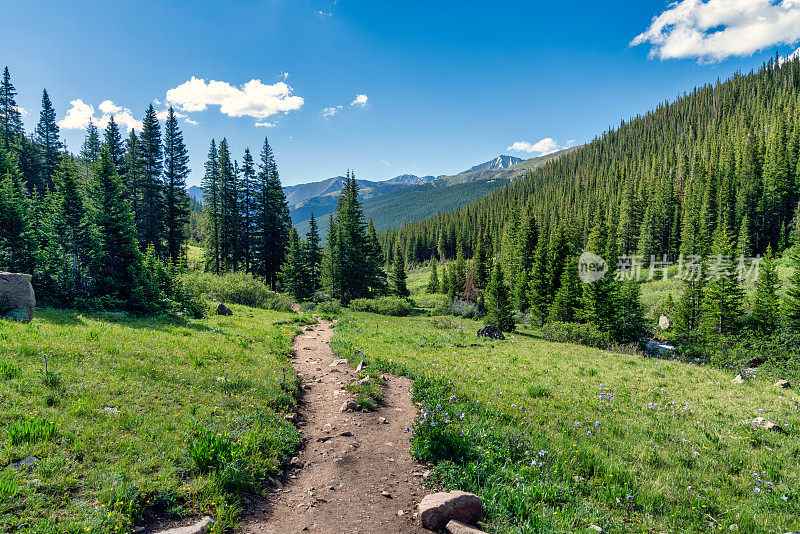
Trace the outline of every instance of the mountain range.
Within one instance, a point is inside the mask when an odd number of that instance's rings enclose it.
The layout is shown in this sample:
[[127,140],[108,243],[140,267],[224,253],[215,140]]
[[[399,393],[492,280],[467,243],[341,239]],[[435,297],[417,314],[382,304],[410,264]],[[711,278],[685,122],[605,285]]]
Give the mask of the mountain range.
[[[401,225],[412,220],[422,219],[443,211],[454,209],[472,201],[526,173],[562,153],[559,152],[526,160],[512,156],[502,155],[453,175],[425,176],[405,174],[381,181],[359,179],[360,196],[368,219],[372,219],[377,229],[381,230]],[[307,230],[312,211],[324,230],[327,225],[326,217],[335,210],[338,196],[343,187],[344,176],[335,176],[328,179],[284,187],[291,218],[301,235]],[[195,199],[202,201],[202,187],[192,186],[186,191]]]

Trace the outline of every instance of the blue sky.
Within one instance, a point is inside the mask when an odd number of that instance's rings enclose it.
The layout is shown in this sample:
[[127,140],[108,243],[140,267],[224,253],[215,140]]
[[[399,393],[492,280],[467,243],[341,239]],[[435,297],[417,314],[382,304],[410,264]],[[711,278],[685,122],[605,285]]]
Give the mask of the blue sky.
[[183,115],[182,129],[190,152],[191,184],[199,184],[210,138],[227,137],[238,159],[247,145],[257,152],[266,135],[275,149],[284,186],[324,178],[354,169],[359,178],[382,179],[401,174],[452,174],[503,153],[529,158],[554,148],[589,141],[604,130],[700,84],[759,67],[768,57],[793,53],[800,38],[800,9],[788,0],[684,0],[674,4],[662,0],[543,2],[388,2],[372,0],[156,1],[83,1],[79,3],[30,1],[5,3],[6,23],[0,35],[0,63],[9,65],[28,131],[38,119],[42,87],[47,87],[62,125],[62,135],[71,151],[80,149],[88,116],[103,122],[111,113],[134,128],[151,100],[162,111],[170,100]]

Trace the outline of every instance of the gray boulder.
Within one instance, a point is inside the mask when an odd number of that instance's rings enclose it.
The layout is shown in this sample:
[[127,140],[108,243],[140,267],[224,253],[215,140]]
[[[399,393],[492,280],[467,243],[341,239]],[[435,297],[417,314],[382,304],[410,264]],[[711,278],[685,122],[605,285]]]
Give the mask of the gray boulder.
[[226,316],[232,316],[233,312],[226,306],[222,303],[219,303],[216,308],[215,312],[217,315]]
[[493,339],[504,340],[505,338],[504,334],[497,326],[487,325],[477,331],[477,337],[484,337]]
[[10,320],[22,322],[29,322],[33,317],[36,304],[35,294],[31,282],[31,275],[20,273],[12,273],[0,272],[0,316]]
[[475,524],[480,518],[482,514],[482,502],[480,498],[473,494],[461,491],[453,491],[426,495],[419,504],[419,514],[423,528],[430,530],[438,531],[444,528],[452,519],[467,524]]

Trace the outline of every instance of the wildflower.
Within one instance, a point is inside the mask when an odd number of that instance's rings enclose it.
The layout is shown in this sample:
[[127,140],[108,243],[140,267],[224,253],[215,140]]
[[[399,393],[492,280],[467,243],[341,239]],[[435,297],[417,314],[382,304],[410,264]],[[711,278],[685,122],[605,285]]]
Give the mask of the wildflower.
[[765,483],[766,487],[770,488],[774,487],[773,483],[769,482],[767,482]]
[[788,502],[788,498],[785,494],[781,496],[781,498],[784,502]]
[[600,427],[601,425],[602,424],[598,421],[595,421],[594,424],[595,427]]
[[629,501],[633,500],[634,498],[634,496],[630,494],[627,494],[626,496],[626,500]]
[[546,450],[539,450],[539,456],[543,457],[544,456],[548,453],[547,452]]
[[759,494],[761,493],[761,489],[757,487],[754,487],[754,492],[755,494]]
[[589,430],[587,430],[586,433],[587,436],[591,435],[591,431]]

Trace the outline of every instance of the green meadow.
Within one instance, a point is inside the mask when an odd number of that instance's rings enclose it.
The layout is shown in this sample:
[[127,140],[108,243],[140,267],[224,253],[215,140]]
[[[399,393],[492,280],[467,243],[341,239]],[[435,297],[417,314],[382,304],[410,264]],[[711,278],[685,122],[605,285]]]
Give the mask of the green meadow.
[[[46,309],[38,312],[33,322],[24,325],[0,321],[0,466],[0,532],[46,533],[125,532],[155,516],[166,517],[210,513],[217,519],[214,528],[219,532],[234,524],[239,511],[239,493],[257,491],[279,470],[300,441],[300,435],[281,415],[295,406],[298,383],[288,356],[297,327],[297,315],[231,305],[235,317],[210,316],[204,319],[188,321],[182,318],[134,318],[129,316]],[[20,459],[31,465],[16,466]]]
[[[475,337],[479,322],[443,317],[389,317],[350,311],[339,321],[332,346],[342,356],[355,360],[354,349],[362,352],[369,365],[415,378],[415,394],[422,411],[409,435],[416,457],[434,465],[434,479],[446,487],[475,492],[483,498],[488,516],[487,531],[509,533],[576,532],[595,524],[608,532],[724,532],[770,533],[791,531],[800,527],[800,458],[798,398],[794,390],[774,388],[775,376],[763,376],[741,386],[730,383],[734,373],[716,368],[543,341],[534,332],[522,330],[499,342]],[[764,417],[782,424],[785,433],[755,429],[743,420]]]

